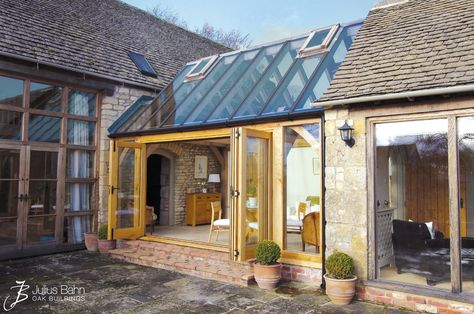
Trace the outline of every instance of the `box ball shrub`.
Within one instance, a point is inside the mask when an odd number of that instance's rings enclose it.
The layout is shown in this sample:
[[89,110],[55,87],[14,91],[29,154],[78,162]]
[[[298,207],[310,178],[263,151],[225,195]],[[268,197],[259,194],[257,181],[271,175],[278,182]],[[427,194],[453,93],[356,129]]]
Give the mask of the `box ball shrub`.
[[342,252],[335,252],[327,258],[325,265],[328,277],[335,279],[349,279],[353,277],[354,269],[354,262],[352,258],[348,255]]
[[273,241],[268,240],[264,240],[257,244],[256,249],[256,262],[262,265],[270,265],[275,264],[280,257],[281,255],[281,250],[279,246]]
[[108,225],[106,224],[104,224],[100,226],[98,230],[98,239],[101,240],[107,240],[108,230]]

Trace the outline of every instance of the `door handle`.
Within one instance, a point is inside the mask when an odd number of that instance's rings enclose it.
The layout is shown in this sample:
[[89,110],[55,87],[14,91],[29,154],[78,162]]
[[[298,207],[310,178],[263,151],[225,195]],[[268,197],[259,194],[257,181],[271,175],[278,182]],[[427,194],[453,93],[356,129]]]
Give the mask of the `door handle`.
[[114,191],[119,189],[113,186],[111,186],[111,194],[114,194]]

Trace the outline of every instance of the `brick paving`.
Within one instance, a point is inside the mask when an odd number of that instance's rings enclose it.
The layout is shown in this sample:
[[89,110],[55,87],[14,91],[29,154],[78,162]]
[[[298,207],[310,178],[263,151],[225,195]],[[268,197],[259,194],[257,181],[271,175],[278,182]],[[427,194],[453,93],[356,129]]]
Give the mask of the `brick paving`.
[[[0,262],[0,299],[2,306],[6,296],[11,295],[14,299],[16,294],[10,288],[18,279],[31,287],[25,292],[30,296],[26,301],[18,303],[9,313],[205,313],[209,314],[214,313],[407,313],[400,310],[364,302],[354,302],[347,306],[336,306],[330,303],[328,298],[319,290],[317,286],[285,281],[275,291],[264,291],[253,285],[246,287],[196,277],[168,270],[133,264],[96,253],[80,251],[4,262]],[[44,301],[38,300],[38,294],[32,294],[37,289],[46,289]],[[62,292],[63,287],[74,291],[67,295]],[[54,293],[54,288],[58,289],[59,293]]]

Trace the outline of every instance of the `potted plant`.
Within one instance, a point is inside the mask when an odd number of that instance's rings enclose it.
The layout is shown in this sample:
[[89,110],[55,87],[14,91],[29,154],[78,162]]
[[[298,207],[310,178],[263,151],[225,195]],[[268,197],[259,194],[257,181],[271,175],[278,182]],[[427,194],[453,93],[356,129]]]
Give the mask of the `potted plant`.
[[257,207],[257,186],[251,179],[247,187],[247,207],[253,208]]
[[257,283],[260,288],[265,289],[272,289],[276,287],[281,277],[281,264],[277,262],[281,255],[281,250],[279,246],[274,242],[269,240],[265,240],[257,244],[256,251],[256,257],[254,265],[254,276]]
[[92,232],[86,232],[84,233],[85,245],[87,250],[93,252],[97,252],[98,250],[98,236],[97,232],[90,231]]
[[326,269],[326,273],[324,276],[326,283],[326,293],[334,304],[342,305],[346,305],[350,303],[355,294],[355,289],[357,278],[353,273],[354,271],[354,260],[348,255],[341,252],[335,252],[327,258],[325,265]]
[[107,253],[110,249],[115,249],[116,245],[116,241],[114,240],[107,240],[108,228],[108,224],[104,224],[99,227],[98,232],[98,248],[101,253]]

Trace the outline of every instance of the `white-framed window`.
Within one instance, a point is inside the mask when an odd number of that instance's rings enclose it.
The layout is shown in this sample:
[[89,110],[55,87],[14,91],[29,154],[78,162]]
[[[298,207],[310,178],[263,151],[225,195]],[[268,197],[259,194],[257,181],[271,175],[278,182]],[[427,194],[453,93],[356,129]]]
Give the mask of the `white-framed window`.
[[306,57],[321,53],[326,52],[332,40],[337,32],[339,28],[339,23],[329,27],[317,29],[312,31],[303,45],[299,52],[299,57]]
[[199,60],[191,69],[186,76],[185,79],[187,81],[204,78],[206,74],[210,69],[218,58],[220,56],[216,55],[213,55],[215,56],[206,57]]

